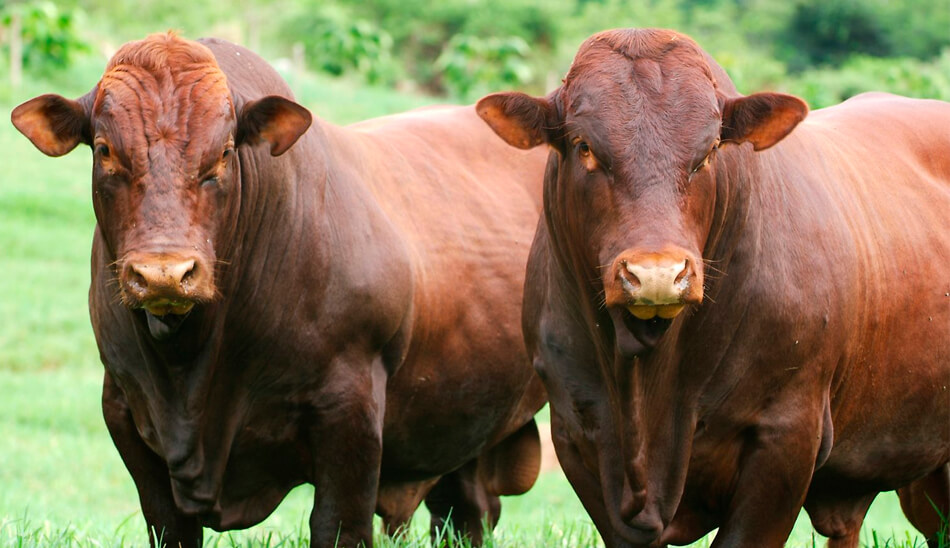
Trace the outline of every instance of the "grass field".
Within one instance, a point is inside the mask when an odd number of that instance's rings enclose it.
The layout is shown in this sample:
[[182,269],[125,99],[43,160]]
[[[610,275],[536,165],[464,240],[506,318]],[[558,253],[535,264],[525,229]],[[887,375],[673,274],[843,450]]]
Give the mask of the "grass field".
[[[102,372],[87,315],[88,261],[94,223],[89,190],[90,154],[85,146],[62,159],[45,158],[20,136],[8,121],[12,106],[36,93],[53,91],[75,96],[90,88],[97,77],[84,75],[52,90],[31,84],[25,93],[0,92],[0,266],[0,456],[0,546],[144,546],[147,541],[134,487],[109,438],[99,411],[99,390]],[[597,534],[561,472],[545,472],[534,489],[525,496],[504,499],[502,518],[496,532],[494,546],[601,546]],[[323,118],[342,123],[434,102],[430,99],[356,87],[340,82],[300,77],[291,81],[301,101]],[[268,521],[247,531],[223,534],[205,533],[210,546],[306,546],[312,489],[305,486],[295,490]],[[862,541],[867,546],[923,546],[923,541],[903,519],[894,494],[883,494],[870,510]],[[420,510],[409,533],[397,543],[381,541],[382,546],[428,546],[426,511]],[[790,546],[824,545],[802,516],[789,542]]]

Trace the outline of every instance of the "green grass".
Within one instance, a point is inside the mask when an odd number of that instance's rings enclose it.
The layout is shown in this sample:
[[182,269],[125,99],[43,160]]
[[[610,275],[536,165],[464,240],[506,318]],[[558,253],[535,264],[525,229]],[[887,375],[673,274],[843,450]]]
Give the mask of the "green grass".
[[[89,253],[94,225],[90,196],[90,154],[85,146],[63,158],[49,159],[34,149],[8,122],[12,106],[38,93],[57,92],[73,97],[90,88],[98,76],[85,72],[72,74],[54,84],[31,82],[19,93],[0,89],[0,296],[0,515],[0,546],[146,546],[145,530],[134,487],[111,442],[100,415],[99,394],[102,372],[88,319],[86,298],[89,280]],[[592,547],[601,545],[593,526],[561,473],[544,473],[535,488],[522,497],[506,498],[492,546]],[[343,123],[435,102],[432,98],[410,96],[309,76],[291,78],[299,100],[323,118]],[[296,489],[270,518],[250,530],[221,534],[205,532],[208,546],[306,546],[313,489],[306,486]],[[871,508],[862,539],[866,546],[922,547],[922,540],[902,517],[894,494],[883,494]],[[408,532],[397,542],[379,538],[379,545],[389,547],[428,546],[428,515],[421,509]],[[793,532],[789,546],[823,545],[803,516]],[[708,538],[697,545],[709,546]]]

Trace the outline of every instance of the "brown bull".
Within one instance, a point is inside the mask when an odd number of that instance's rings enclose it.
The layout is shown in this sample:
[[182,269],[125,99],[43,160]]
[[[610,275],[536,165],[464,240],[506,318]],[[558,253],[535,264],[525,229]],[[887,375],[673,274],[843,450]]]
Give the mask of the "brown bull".
[[546,154],[515,151],[497,139],[470,107],[430,109],[345,128],[312,120],[277,74],[253,52],[221,41],[190,42],[168,34],[124,45],[111,61],[96,88],[77,101],[44,94],[13,111],[13,123],[45,154],[58,157],[83,142],[93,148],[93,198],[97,222],[92,254],[91,317],[105,370],[103,408],[109,431],[136,484],[147,525],[169,545],[199,546],[204,525],[220,530],[249,527],[267,517],[292,487],[306,482],[316,486],[310,533],[312,546],[371,544],[373,512],[381,514],[389,531],[406,522],[424,498],[437,526],[448,520],[480,541],[482,518],[494,524],[500,512],[498,495],[522,493],[534,483],[539,465],[538,433],[532,417],[544,402],[544,390],[530,366],[519,329],[523,269],[540,206],[540,183]]
[[878,492],[900,488],[905,513],[936,544],[941,522],[930,501],[947,517],[950,508],[950,104],[875,94],[813,113],[796,97],[771,93],[740,96],[722,69],[689,38],[666,30],[616,30],[595,35],[582,45],[562,86],[543,99],[512,92],[488,96],[478,103],[478,112],[509,144],[526,149],[546,142],[552,148],[544,184],[544,214],[529,259],[523,320],[528,347],[551,398],[553,435],[560,462],[609,547],[688,544],[718,527],[715,547],[781,547],[804,505],[816,529],[836,547],[856,546],[864,514]]

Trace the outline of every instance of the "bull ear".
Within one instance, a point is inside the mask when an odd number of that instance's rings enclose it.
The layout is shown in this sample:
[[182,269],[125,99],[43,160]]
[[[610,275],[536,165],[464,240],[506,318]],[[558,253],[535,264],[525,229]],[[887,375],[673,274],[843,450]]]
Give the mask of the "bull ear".
[[488,95],[477,102],[476,109],[478,115],[504,140],[512,146],[523,149],[529,149],[542,144],[551,142],[550,132],[555,126],[556,111],[549,99],[532,97],[520,92],[507,92]]
[[729,141],[737,143],[752,142],[755,151],[767,149],[783,139],[805,118],[808,112],[808,105],[799,98],[789,95],[774,93],[759,93],[748,96],[725,99],[722,110],[723,116],[721,138],[723,142]]
[[255,144],[265,141],[271,145],[271,156],[279,156],[291,147],[306,131],[312,123],[312,115],[306,108],[283,97],[272,95],[247,103],[243,108],[239,118],[237,144]]
[[49,156],[56,157],[64,155],[74,149],[80,142],[91,143],[89,136],[89,119],[82,105],[77,101],[70,100],[56,94],[46,94],[30,100],[18,106],[12,111],[11,118],[13,125],[33,143],[40,151]]

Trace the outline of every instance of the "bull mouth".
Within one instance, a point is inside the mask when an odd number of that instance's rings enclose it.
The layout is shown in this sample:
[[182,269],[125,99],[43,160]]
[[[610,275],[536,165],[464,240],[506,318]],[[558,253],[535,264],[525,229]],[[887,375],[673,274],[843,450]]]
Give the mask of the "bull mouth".
[[625,309],[622,314],[624,325],[630,332],[640,343],[649,348],[653,348],[672,323],[672,317],[665,317],[657,315],[644,319],[635,315],[631,310]]
[[195,304],[193,301],[181,301],[165,299],[160,299],[143,303],[142,308],[145,314],[149,331],[153,338],[159,341],[165,341],[177,333],[193,309]]
[[678,303],[673,304],[649,305],[646,304],[638,305],[630,305],[627,308],[631,315],[641,320],[649,320],[658,317],[662,319],[674,319],[684,308],[686,304]]
[[641,310],[631,310],[639,307],[611,307],[610,313],[614,326],[617,346],[621,355],[627,358],[632,358],[643,354],[654,348],[673,322],[673,317],[664,317],[655,312],[648,314]]
[[188,314],[194,306],[195,302],[187,300],[159,299],[155,299],[143,303],[142,306],[147,312],[155,316],[162,317],[167,315],[184,316]]

